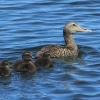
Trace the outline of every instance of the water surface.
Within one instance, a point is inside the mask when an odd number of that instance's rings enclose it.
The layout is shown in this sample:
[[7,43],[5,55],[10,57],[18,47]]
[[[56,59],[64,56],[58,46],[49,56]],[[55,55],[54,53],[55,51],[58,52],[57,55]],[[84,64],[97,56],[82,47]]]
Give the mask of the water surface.
[[42,47],[46,45],[53,44],[63,45],[65,44],[62,31],[65,24],[69,21],[74,21],[87,28],[92,30],[92,33],[76,33],[74,36],[76,42],[79,48],[79,56],[75,58],[60,58],[54,61],[52,68],[36,70],[38,71],[34,74],[25,74],[16,72],[12,68],[12,76],[5,78],[0,78],[0,100],[34,100],[32,99],[39,100],[67,100],[65,99],[72,100],[100,100],[100,50],[99,52],[100,46],[100,26],[99,28],[100,20],[100,0],[94,0],[57,0],[58,1],[50,0],[47,1],[43,0],[26,0],[28,1],[23,0],[17,1],[19,0],[0,0],[0,61],[7,59],[11,64],[15,61],[21,58],[22,51],[30,51],[32,55],[39,51]]

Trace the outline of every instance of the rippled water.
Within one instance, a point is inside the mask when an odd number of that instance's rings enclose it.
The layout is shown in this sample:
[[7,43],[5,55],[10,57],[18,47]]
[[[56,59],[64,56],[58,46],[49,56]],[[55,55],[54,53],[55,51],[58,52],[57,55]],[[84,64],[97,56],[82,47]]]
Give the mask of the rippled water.
[[75,40],[78,45],[79,49],[79,56],[76,58],[60,58],[54,61],[52,68],[46,69],[37,70],[36,74],[24,74],[16,72],[12,68],[12,76],[5,78],[0,78],[0,100],[34,100],[32,99],[39,100],[67,100],[65,99],[72,100],[100,100],[100,50],[99,52],[100,46],[100,26],[99,28],[100,20],[100,1],[98,0],[56,0],[58,1],[51,0],[45,1],[47,0],[0,0],[0,61],[7,59],[11,64],[20,58],[23,51],[30,51],[33,56],[38,51],[45,45],[53,44],[64,45],[64,41],[62,31],[64,26],[66,22],[70,21],[74,21],[87,28],[92,30],[92,33],[78,33],[74,35]]

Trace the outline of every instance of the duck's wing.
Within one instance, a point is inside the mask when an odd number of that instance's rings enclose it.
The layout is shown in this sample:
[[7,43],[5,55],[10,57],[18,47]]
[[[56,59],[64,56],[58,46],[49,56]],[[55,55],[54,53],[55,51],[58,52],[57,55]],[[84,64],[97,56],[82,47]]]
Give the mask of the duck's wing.
[[22,64],[22,60],[18,60],[20,61],[16,61],[16,62],[12,64],[12,68],[17,69],[20,64]]
[[67,56],[77,56],[78,54],[77,50],[75,50],[71,47],[70,46],[66,46],[52,45],[48,45],[50,46],[46,46],[42,48],[38,53],[37,51],[36,57],[41,57],[42,56],[44,52],[48,51],[50,53],[50,57],[53,58],[55,58]]
[[55,58],[56,57],[60,57],[65,56],[63,55],[67,52],[67,48],[64,46],[52,45],[48,45],[50,46],[46,46],[42,48],[38,53],[37,51],[36,57],[41,57],[42,56],[44,52],[48,51],[49,52],[51,57]]
[[24,62],[18,66],[17,71],[22,72],[27,72],[34,73],[36,70],[36,68],[34,64],[32,63],[24,63]]

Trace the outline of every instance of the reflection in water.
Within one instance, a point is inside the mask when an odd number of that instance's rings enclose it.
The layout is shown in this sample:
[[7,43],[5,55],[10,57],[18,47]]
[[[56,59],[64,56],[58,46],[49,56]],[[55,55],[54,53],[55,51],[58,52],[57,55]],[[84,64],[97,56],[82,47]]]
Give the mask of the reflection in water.
[[69,90],[73,90],[72,91],[79,89],[78,88],[74,88],[68,84],[67,83],[63,83],[65,87]]
[[0,77],[0,84],[2,85],[6,85],[4,86],[9,85],[10,85],[11,81],[11,76],[7,76],[9,77]]
[[30,80],[34,79],[35,75],[33,74],[27,73],[23,72],[25,73],[22,72],[18,74],[20,75],[20,80]]
[[64,57],[57,59],[57,60],[67,64],[70,65],[78,64],[83,65],[85,65],[85,63],[82,59],[75,57]]

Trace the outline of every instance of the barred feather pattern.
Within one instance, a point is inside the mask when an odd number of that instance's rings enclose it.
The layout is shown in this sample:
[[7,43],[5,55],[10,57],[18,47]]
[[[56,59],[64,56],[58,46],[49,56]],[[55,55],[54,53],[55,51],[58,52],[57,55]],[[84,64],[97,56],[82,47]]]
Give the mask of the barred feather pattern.
[[78,54],[78,50],[74,50],[76,49],[70,47],[70,48],[66,46],[50,45],[48,46],[46,46],[42,48],[39,52],[37,52],[36,56],[39,57],[41,57],[44,52],[48,51],[50,53],[50,57],[56,58],[57,57],[70,56],[77,56]]

